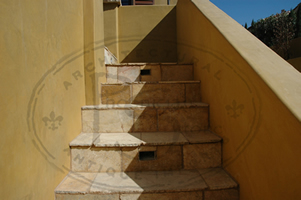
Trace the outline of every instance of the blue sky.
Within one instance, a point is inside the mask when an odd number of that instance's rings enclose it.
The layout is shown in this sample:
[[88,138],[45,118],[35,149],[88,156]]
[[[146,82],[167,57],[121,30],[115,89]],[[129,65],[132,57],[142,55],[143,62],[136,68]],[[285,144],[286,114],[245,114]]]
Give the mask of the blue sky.
[[250,26],[253,18],[256,21],[261,18],[265,18],[273,14],[280,13],[282,9],[289,10],[295,8],[301,1],[301,0],[209,0],[222,10],[239,23],[243,25],[246,23]]

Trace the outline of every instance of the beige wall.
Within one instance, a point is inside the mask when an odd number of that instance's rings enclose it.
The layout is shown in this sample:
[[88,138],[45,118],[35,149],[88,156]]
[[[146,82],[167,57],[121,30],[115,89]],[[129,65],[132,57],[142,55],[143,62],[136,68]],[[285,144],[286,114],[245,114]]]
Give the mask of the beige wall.
[[119,8],[118,12],[119,44],[119,62],[176,62],[177,57],[176,33],[176,12],[174,6],[124,6]]
[[280,199],[298,199],[301,195],[300,187],[301,165],[299,157],[301,150],[299,143],[301,139],[301,75],[294,68],[263,44],[236,22],[208,1],[204,0],[179,0],[177,7],[177,26],[179,63],[195,63],[195,80],[201,80],[202,101],[210,103],[210,121],[211,129],[224,138],[223,153],[223,165],[240,184],[240,195],[242,200],[248,199],[253,200]]
[[[80,116],[80,107],[85,104],[84,66],[83,49],[84,45],[83,18],[83,1],[79,0],[35,0],[31,1],[1,0],[0,11],[1,15],[0,22],[1,27],[0,34],[0,52],[1,66],[0,81],[1,101],[0,108],[1,112],[0,119],[2,133],[0,143],[1,154],[0,173],[1,180],[0,193],[1,199],[12,200],[36,200],[40,199],[54,200],[54,188],[60,183],[68,171],[69,165],[68,143],[79,134],[81,129]],[[57,120],[52,127],[51,119]]]

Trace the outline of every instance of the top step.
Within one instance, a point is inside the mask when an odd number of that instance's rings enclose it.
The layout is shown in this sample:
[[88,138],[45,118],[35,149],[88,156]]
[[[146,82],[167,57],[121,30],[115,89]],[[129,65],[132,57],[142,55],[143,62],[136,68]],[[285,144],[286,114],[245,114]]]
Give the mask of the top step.
[[194,80],[193,71],[193,65],[180,65],[173,63],[153,63],[149,64],[141,63],[125,63],[127,64],[122,64],[106,65],[107,79],[107,83],[119,83],[132,82],[143,81],[147,82],[166,81],[189,81]]

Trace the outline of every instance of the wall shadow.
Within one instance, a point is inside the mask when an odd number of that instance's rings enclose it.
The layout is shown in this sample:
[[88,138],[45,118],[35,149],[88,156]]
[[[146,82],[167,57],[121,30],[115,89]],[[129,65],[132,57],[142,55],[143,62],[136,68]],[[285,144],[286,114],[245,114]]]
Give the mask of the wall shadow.
[[150,63],[159,62],[177,62],[177,36],[176,31],[177,33],[176,24],[176,8],[173,8],[159,23],[132,51],[120,62],[123,63],[131,63],[152,62]]

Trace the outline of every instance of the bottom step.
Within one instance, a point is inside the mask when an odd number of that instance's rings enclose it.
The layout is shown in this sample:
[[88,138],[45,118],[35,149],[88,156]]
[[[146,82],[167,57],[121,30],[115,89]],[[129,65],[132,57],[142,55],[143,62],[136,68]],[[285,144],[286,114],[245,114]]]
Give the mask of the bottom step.
[[78,200],[82,199],[89,200],[134,200],[138,199],[147,200],[155,199],[166,200],[178,199],[203,200],[238,200],[239,198],[237,183],[221,168],[210,168],[208,169],[172,171],[159,171],[137,172],[100,173],[74,172],[70,172],[55,190],[56,200]]

